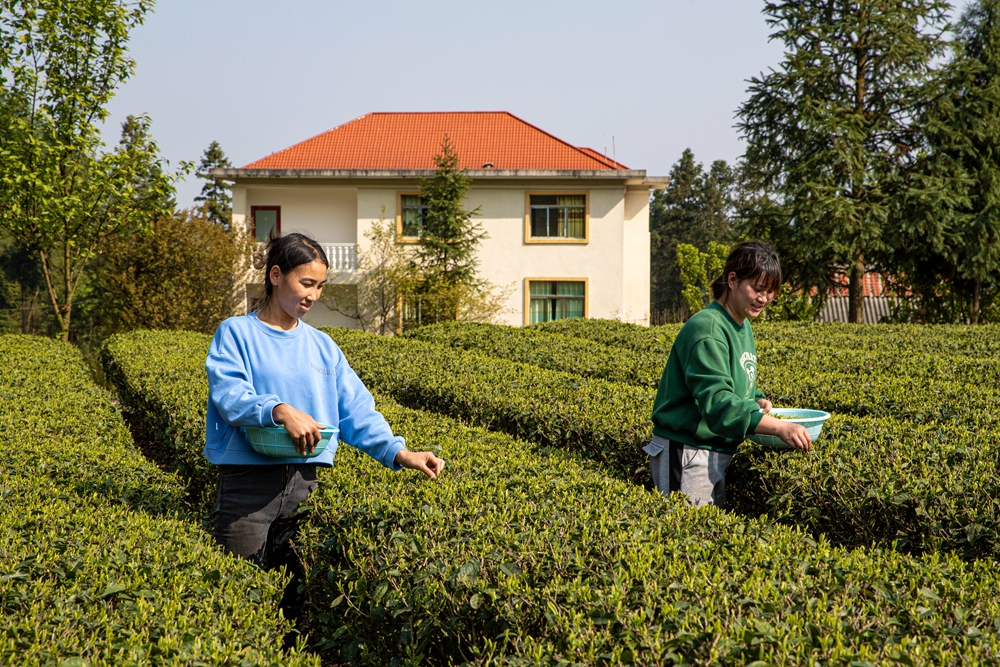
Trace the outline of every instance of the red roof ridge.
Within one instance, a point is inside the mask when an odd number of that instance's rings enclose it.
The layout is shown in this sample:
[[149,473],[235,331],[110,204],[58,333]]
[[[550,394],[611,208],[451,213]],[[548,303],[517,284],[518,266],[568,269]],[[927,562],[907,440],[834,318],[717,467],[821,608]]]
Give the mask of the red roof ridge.
[[[366,113],[247,164],[240,168],[250,170],[275,168],[275,164],[289,165],[281,168],[310,169],[309,164],[330,164],[329,153],[331,147],[342,144],[354,151],[341,161],[358,165],[358,136],[362,137],[361,141],[366,142],[364,135],[371,123],[377,123],[376,127],[388,123],[395,125],[407,123],[406,117],[437,116],[439,120],[427,121],[440,127],[455,124],[460,128],[467,128],[472,121],[472,128],[484,123],[483,127],[496,127],[497,120],[470,121],[448,120],[448,117],[457,116],[461,117],[478,116],[508,119],[511,128],[521,127],[525,140],[534,132],[537,141],[549,141],[549,151],[562,152],[562,158],[555,158],[555,164],[574,165],[579,166],[547,167],[551,169],[585,169],[588,162],[593,166],[589,168],[627,171],[628,167],[591,149],[576,146],[527,121],[508,111],[378,111]],[[389,150],[393,148],[382,143],[375,151],[376,163],[380,160],[384,163]],[[397,147],[404,152],[403,162],[413,163],[411,144]],[[522,144],[514,144],[515,156],[518,149],[522,151],[520,155],[529,155],[527,163],[538,158],[531,158],[522,139]],[[495,148],[486,152],[487,162],[497,162],[490,159]],[[363,157],[359,165],[347,168],[366,168]],[[351,126],[358,127],[357,131],[346,130]],[[375,117],[386,117],[386,120],[376,121]],[[575,160],[569,156],[573,154],[580,156]],[[362,152],[366,143],[360,143]],[[343,136],[337,131],[347,131]],[[500,144],[505,148],[511,144]],[[406,154],[407,149],[411,150],[411,154]],[[367,123],[358,125],[367,119]],[[511,157],[509,151],[505,157]],[[477,165],[468,168],[477,169]],[[394,117],[398,120],[389,120]]]
[[628,167],[607,156],[592,148],[580,146],[578,149],[586,153],[592,157],[606,163],[609,166],[614,169],[628,170]]

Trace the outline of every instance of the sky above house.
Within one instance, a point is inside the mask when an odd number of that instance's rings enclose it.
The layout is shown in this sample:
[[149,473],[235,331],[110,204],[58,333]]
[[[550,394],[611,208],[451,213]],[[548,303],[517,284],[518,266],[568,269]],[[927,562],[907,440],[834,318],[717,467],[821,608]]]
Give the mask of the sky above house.
[[[134,31],[129,49],[137,64],[136,74],[117,92],[104,133],[109,145],[117,141],[121,123],[128,114],[148,113],[161,152],[175,168],[183,160],[196,162],[211,141],[218,141],[235,166],[240,166],[372,111],[441,111],[506,110],[572,144],[591,147],[649,175],[666,175],[686,147],[692,149],[698,162],[735,161],[745,150],[734,125],[736,109],[745,99],[749,79],[781,63],[782,45],[769,41],[761,0],[637,0],[621,3],[593,0],[425,1],[237,0],[160,0],[144,25]],[[202,187],[193,174],[178,186],[178,204],[187,207]]]

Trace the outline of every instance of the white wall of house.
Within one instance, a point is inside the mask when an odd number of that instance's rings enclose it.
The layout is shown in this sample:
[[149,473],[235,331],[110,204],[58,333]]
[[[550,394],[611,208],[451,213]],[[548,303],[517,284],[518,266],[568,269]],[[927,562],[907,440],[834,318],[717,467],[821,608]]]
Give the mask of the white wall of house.
[[[306,234],[323,243],[356,243],[358,227],[357,189],[352,187],[310,186],[293,187],[276,185],[245,187],[240,213],[248,218],[253,206],[281,206],[281,225],[283,233],[298,232]],[[237,199],[234,195],[234,215],[236,211]]]
[[[479,182],[471,189],[465,205],[469,208],[481,207],[479,220],[489,237],[479,249],[480,276],[498,286],[512,288],[501,322],[517,326],[524,325],[527,278],[566,279],[588,279],[587,309],[589,317],[618,319],[649,324],[649,272],[648,189],[627,190],[622,183],[611,184],[571,182]],[[402,181],[365,184],[352,187],[321,185],[292,186],[277,184],[234,186],[234,221],[249,214],[252,205],[281,205],[282,232],[300,231],[326,243],[357,243],[360,255],[369,248],[365,234],[381,216],[395,229],[399,191],[414,192],[416,183]],[[590,220],[588,244],[525,244],[525,215],[527,192],[587,193]],[[319,305],[305,320],[315,325],[351,326],[352,321]]]

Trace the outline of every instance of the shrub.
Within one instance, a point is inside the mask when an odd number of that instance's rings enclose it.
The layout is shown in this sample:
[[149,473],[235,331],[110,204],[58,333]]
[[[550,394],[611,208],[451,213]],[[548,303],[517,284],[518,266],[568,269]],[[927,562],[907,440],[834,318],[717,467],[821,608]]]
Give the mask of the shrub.
[[574,337],[551,333],[544,333],[531,328],[471,323],[447,323],[423,327],[408,333],[407,338],[483,353],[498,358],[530,364],[538,367],[616,382],[656,388],[664,367],[659,361],[627,349],[618,349]]
[[[1000,544],[999,486],[995,480],[995,447],[982,447],[984,432],[991,443],[999,429],[996,390],[987,385],[927,379],[911,366],[912,376],[898,375],[906,361],[888,377],[862,377],[836,369],[822,374],[801,371],[793,362],[800,357],[806,367],[824,368],[823,358],[803,354],[779,363],[780,374],[762,363],[762,384],[779,404],[825,409],[835,413],[813,453],[772,452],[748,442],[743,445],[730,474],[730,501],[739,512],[754,515],[765,512],[786,523],[801,525],[842,545],[893,544],[913,553],[954,548],[967,557],[995,555]],[[331,329],[363,379],[407,405],[431,409],[551,446],[566,448],[602,462],[618,477],[646,483],[646,456],[640,451],[648,437],[652,396],[613,383],[586,380],[466,352],[456,352],[415,341],[382,339]],[[969,364],[969,374],[979,373],[985,361]],[[516,340],[503,329],[496,340]]]
[[[203,517],[214,505],[217,472],[203,456],[205,417],[208,395],[205,361],[211,339],[208,335],[191,332],[140,331],[112,336],[101,352],[102,367],[108,380],[116,387],[122,406],[135,429],[145,441],[146,454],[162,466],[179,474],[188,486],[189,497]],[[200,441],[201,447],[191,446]]]
[[339,345],[363,381],[371,387],[389,395],[405,406],[427,409],[464,419],[490,429],[506,432],[544,445],[563,448],[603,462],[610,472],[626,479],[638,480],[646,478],[646,457],[640,449],[651,437],[650,413],[655,392],[647,389],[560,372],[400,337],[387,338],[345,329],[324,329]]
[[[712,508],[695,509],[612,478],[567,453],[534,448],[507,435],[462,426],[451,419],[407,409],[381,398],[378,403],[395,430],[415,446],[436,446],[450,465],[439,481],[430,482],[413,473],[392,473],[344,444],[335,468],[322,470],[320,487],[308,502],[309,517],[297,541],[305,562],[309,617],[317,647],[338,661],[377,665],[413,663],[538,664],[744,664],[759,660],[772,664],[926,663],[931,664],[990,664],[998,658],[995,618],[1000,614],[1000,580],[988,562],[966,563],[952,556],[931,555],[919,558],[871,549],[845,551],[794,529],[729,515]],[[168,392],[174,412],[183,416],[205,407],[194,392]],[[177,376],[161,356],[147,355],[147,374],[168,383]],[[162,346],[173,333],[143,336]],[[187,340],[192,356],[200,360],[205,350]],[[188,445],[200,452],[200,436]]]
[[158,218],[147,233],[136,233],[108,241],[94,266],[92,280],[94,291],[90,298],[98,328],[104,335],[141,328],[183,329],[210,333],[245,300],[244,284],[253,240],[241,232],[229,231],[207,218],[205,210],[188,210]]
[[284,579],[223,554],[204,533],[184,518],[183,486],[173,474],[163,472],[142,457],[106,392],[92,383],[80,354],[67,344],[26,336],[0,336],[0,355],[7,362],[0,383],[0,433],[5,434],[0,477],[0,551],[5,566],[0,581],[0,607],[4,628],[0,647],[0,664],[45,665],[197,664],[202,665],[319,665],[315,657],[280,650],[282,638],[292,627],[277,614]]

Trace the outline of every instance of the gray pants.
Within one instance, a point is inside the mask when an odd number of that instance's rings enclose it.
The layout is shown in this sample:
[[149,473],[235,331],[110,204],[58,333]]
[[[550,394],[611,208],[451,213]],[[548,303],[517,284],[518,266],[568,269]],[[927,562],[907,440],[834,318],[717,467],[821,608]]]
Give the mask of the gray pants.
[[725,476],[733,455],[698,448],[655,436],[652,441],[643,450],[650,455],[650,469],[654,486],[665,495],[675,491],[685,493],[693,506],[710,505],[724,506],[726,501]]
[[216,507],[213,517],[213,534],[217,542],[228,552],[251,561],[263,568],[269,569],[284,566],[294,572],[299,571],[298,561],[289,542],[296,533],[299,518],[291,515],[317,484],[314,464],[296,465],[220,465]]

